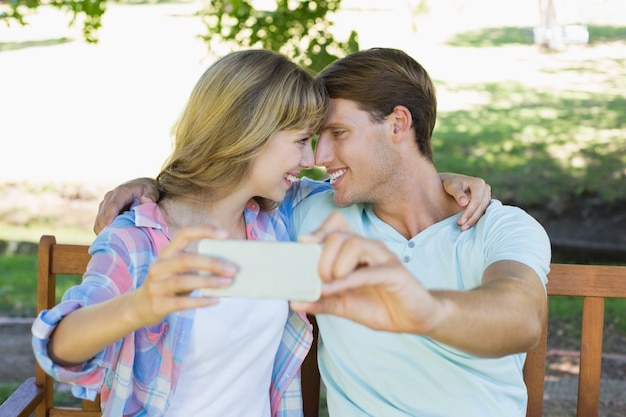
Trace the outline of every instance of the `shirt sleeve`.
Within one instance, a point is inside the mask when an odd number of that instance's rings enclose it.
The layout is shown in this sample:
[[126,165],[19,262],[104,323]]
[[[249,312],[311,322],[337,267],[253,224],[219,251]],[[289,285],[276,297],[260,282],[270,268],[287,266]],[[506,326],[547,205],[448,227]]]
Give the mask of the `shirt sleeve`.
[[332,187],[328,181],[316,181],[305,177],[293,184],[291,188],[288,190],[286,195],[279,207],[279,211],[285,215],[290,220],[294,209],[294,208],[306,198],[315,194],[332,189]]
[[489,216],[490,221],[485,226],[487,230],[485,246],[486,265],[502,260],[513,260],[524,264],[533,269],[542,282],[546,285],[551,259],[551,246],[549,238],[545,230],[537,220],[520,208],[511,206],[504,206],[492,203],[493,208],[497,211],[497,215]]
[[54,363],[48,355],[48,344],[50,336],[63,317],[83,306],[79,301],[64,301],[51,310],[43,310],[36,319],[32,327],[32,345],[35,358],[44,371],[56,380],[73,384],[81,384],[81,388],[71,388],[76,397],[94,400],[104,378],[105,370],[100,366],[104,360],[105,351],[101,352],[93,358],[79,365],[71,367],[63,367]]
[[124,338],[115,342],[85,362],[71,367],[65,367],[53,362],[48,353],[48,343],[53,332],[64,317],[81,308],[99,303],[115,297],[122,293],[135,288],[136,284],[131,276],[131,257],[125,242],[110,231],[105,231],[96,238],[89,251],[92,257],[83,276],[81,284],[72,287],[65,292],[61,302],[51,309],[42,311],[32,325],[32,345],[35,358],[44,371],[56,380],[71,384],[73,394],[78,397],[93,400],[101,388],[107,371],[117,361]]

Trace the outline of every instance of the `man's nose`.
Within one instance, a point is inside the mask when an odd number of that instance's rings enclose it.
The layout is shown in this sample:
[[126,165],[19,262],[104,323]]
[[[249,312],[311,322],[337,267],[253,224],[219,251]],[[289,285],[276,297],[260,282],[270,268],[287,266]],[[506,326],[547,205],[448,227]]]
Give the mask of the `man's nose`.
[[320,134],[317,142],[315,150],[315,164],[318,166],[325,166],[333,159],[332,147],[329,140]]

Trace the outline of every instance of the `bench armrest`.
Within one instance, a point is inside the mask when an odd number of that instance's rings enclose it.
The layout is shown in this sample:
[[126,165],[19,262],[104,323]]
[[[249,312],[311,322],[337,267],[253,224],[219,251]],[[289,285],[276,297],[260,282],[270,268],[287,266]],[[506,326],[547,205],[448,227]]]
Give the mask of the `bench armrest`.
[[35,377],[31,377],[22,383],[0,407],[0,417],[29,417],[39,403],[43,403],[44,393],[43,387],[35,384]]

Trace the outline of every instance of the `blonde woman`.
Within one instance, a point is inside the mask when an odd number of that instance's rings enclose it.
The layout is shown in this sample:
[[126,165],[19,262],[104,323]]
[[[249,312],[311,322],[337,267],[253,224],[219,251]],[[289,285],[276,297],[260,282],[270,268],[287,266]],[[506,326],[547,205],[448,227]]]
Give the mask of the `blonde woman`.
[[[174,148],[157,179],[162,198],[157,204],[139,204],[116,218],[94,241],[90,250],[92,258],[82,284],[69,290],[56,308],[42,313],[33,326],[35,354],[41,366],[56,379],[72,383],[75,396],[92,399],[100,391],[104,416],[276,416],[301,415],[299,368],[310,347],[312,335],[305,317],[289,311],[287,300],[251,299],[220,299],[193,296],[193,288],[228,285],[234,271],[217,260],[183,252],[193,240],[208,237],[228,237],[244,239],[289,240],[288,231],[282,217],[273,209],[302,171],[315,163],[310,141],[326,112],[325,98],[308,73],[280,54],[259,50],[232,53],[213,64],[197,82],[176,127]],[[204,269],[219,275],[208,277],[187,272]]]

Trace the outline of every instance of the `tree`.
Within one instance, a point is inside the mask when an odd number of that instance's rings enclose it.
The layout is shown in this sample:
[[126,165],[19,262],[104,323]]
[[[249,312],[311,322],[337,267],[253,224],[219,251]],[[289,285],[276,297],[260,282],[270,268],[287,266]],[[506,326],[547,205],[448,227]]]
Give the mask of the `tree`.
[[[218,45],[227,46],[231,49],[260,47],[282,52],[304,66],[316,72],[339,57],[358,50],[357,35],[353,30],[347,40],[342,42],[335,39],[331,32],[332,23],[328,17],[339,8],[341,0],[276,0],[274,9],[255,9],[251,1],[241,0],[210,0],[206,7],[197,13],[206,25],[206,34],[200,36],[207,44],[210,50],[215,50]],[[7,23],[16,22],[26,25],[24,10],[33,10],[44,4],[72,13],[70,24],[74,24],[79,17],[83,19],[83,35],[87,42],[94,43],[98,41],[97,32],[101,25],[101,19],[106,10],[107,0],[54,0],[44,3],[40,0],[9,0],[8,12],[0,12],[0,19]]]
[[0,11],[0,21],[4,21],[8,25],[12,22],[17,22],[22,25],[27,24],[23,12],[26,10],[34,10],[43,5],[49,5],[71,13],[72,17],[68,24],[73,25],[78,17],[84,17],[83,28],[83,35],[86,41],[90,43],[97,43],[97,38],[96,34],[101,25],[101,19],[106,9],[106,0],[53,0],[43,3],[39,0],[8,0],[8,11]]
[[317,72],[329,63],[343,55],[358,50],[357,34],[352,31],[348,40],[344,42],[336,41],[330,31],[332,24],[326,16],[338,10],[341,0],[324,0],[320,1],[306,0],[295,1],[291,0],[276,0],[276,7],[272,10],[255,10],[248,1],[236,0],[212,0],[201,13],[208,33],[202,37],[210,46],[227,43],[234,47],[238,46],[251,47],[260,46],[264,48],[282,52],[291,57],[297,62]]

